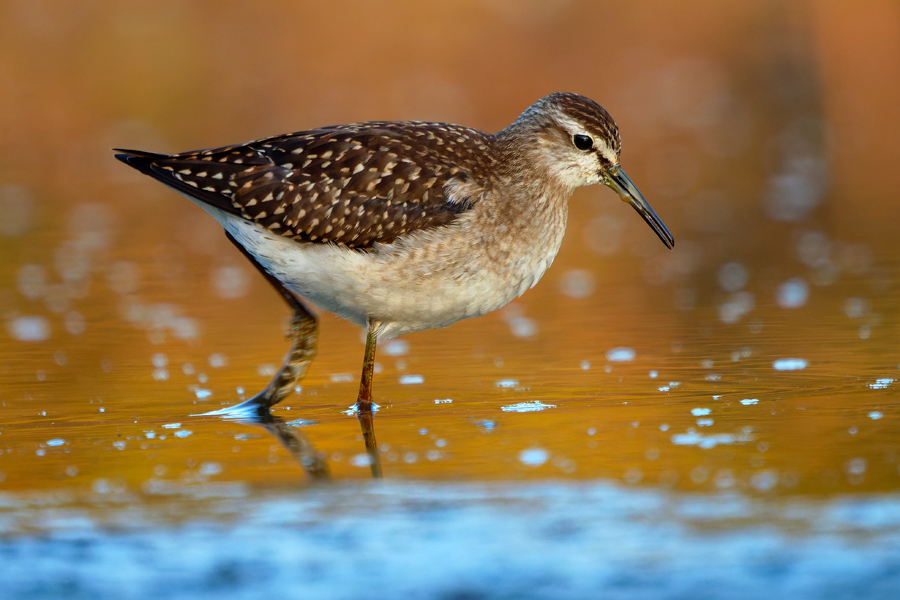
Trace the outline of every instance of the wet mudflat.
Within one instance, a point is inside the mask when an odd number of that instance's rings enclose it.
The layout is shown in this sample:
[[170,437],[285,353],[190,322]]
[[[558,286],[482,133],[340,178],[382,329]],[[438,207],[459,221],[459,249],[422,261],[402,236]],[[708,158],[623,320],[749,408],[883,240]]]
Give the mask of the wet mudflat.
[[[895,159],[897,83],[877,74],[900,57],[890,34],[892,18],[811,5],[789,10],[734,4],[733,11],[617,8],[618,28],[588,53],[607,56],[609,42],[628,49],[604,78],[586,77],[585,47],[569,48],[566,24],[600,18],[593,3],[514,11],[499,2],[441,16],[456,27],[415,39],[432,53],[377,81],[322,41],[302,69],[288,59],[297,39],[267,7],[250,16],[225,2],[219,19],[192,7],[139,13],[103,3],[80,10],[23,2],[1,20],[3,127],[11,141],[0,148],[0,570],[15,598],[251,597],[298,592],[320,598],[354,598],[380,588],[386,597],[459,598],[704,597],[888,598],[897,589],[900,521],[900,286]],[[318,354],[302,384],[262,424],[200,415],[245,400],[264,387],[284,359],[287,308],[205,214],[184,199],[113,161],[110,145],[177,151],[343,121],[419,118],[460,122],[495,132],[541,95],[557,88],[585,93],[606,105],[623,130],[623,166],[677,238],[671,253],[609,189],[582,189],[572,200],[567,236],[559,256],[540,284],[497,314],[380,344],[374,386],[380,481],[371,481],[372,463],[353,412],[363,348],[360,330],[322,314]],[[345,22],[382,61],[395,54],[372,39],[372,21],[410,36],[408,24],[297,6],[289,11],[294,22]],[[508,86],[485,86],[502,74],[454,69],[505,46],[522,55]],[[232,39],[238,22],[273,43],[265,68],[221,40]],[[472,37],[463,49],[440,43],[464,26]],[[839,50],[847,37],[866,60],[845,63]],[[345,86],[348,79],[371,90],[364,100]]]

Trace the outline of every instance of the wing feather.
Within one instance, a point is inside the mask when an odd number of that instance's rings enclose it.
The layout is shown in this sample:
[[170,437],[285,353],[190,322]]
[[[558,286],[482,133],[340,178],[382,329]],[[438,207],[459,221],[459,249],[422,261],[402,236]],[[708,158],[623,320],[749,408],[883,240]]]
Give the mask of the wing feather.
[[[262,139],[248,144],[168,155],[121,149],[115,157],[186,195],[256,223],[278,234],[306,242],[333,243],[364,249],[376,243],[389,243],[401,236],[417,230],[447,225],[471,208],[485,188],[486,174],[492,163],[492,136],[479,131],[454,125],[415,122],[399,123],[376,122],[330,127]],[[466,190],[466,198],[454,196],[453,190]]]

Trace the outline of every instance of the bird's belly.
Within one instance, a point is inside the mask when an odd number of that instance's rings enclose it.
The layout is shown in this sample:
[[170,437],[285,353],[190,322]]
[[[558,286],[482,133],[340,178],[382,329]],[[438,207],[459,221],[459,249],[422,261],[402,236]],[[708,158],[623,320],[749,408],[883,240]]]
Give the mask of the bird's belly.
[[446,259],[436,260],[415,250],[376,252],[363,252],[329,244],[300,244],[237,218],[220,218],[214,215],[263,266],[290,289],[319,307],[364,327],[369,317],[382,322],[380,337],[389,338],[424,329],[445,327],[462,319],[480,316],[499,308],[523,293],[538,281],[552,260],[553,255],[502,268],[483,257],[466,256],[459,260]]
[[446,327],[462,319],[481,316],[501,307],[526,291],[539,278],[540,274],[502,277],[492,271],[469,268],[456,269],[446,266],[434,271],[427,271],[419,265],[412,265],[401,259],[387,260],[372,259],[371,255],[333,246],[309,246],[282,264],[272,264],[273,272],[293,290],[322,308],[363,326],[369,317],[381,322],[380,338],[390,338],[420,330]]

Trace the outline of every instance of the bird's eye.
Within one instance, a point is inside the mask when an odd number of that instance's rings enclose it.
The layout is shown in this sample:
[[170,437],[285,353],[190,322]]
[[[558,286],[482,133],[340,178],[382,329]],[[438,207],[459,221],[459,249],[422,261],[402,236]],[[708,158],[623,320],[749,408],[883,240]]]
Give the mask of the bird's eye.
[[592,138],[586,135],[578,134],[573,137],[574,144],[576,148],[583,151],[587,151],[593,149],[593,142]]

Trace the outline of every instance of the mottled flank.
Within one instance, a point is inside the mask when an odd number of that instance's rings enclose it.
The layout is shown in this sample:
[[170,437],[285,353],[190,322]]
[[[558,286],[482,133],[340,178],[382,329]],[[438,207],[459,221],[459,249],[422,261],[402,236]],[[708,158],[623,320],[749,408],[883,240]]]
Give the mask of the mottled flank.
[[190,196],[258,224],[272,232],[304,242],[330,242],[353,248],[368,248],[375,242],[388,243],[407,232],[448,224],[478,199],[473,197],[447,197],[446,190],[471,181],[483,183],[493,162],[492,136],[473,129],[447,124],[415,122],[371,122],[322,128],[268,138],[241,145],[169,155],[123,150],[125,162]]

